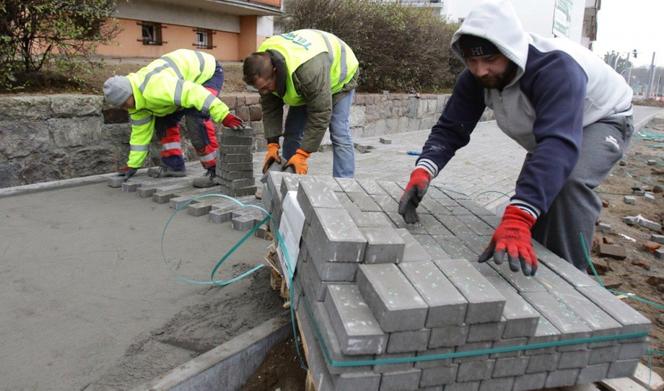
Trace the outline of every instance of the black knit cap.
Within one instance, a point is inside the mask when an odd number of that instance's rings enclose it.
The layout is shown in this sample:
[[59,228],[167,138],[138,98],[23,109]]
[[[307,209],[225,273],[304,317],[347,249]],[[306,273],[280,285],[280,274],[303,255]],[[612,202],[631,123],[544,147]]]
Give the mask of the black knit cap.
[[459,37],[459,47],[464,58],[500,54],[500,51],[493,43],[486,39],[471,35],[464,34]]

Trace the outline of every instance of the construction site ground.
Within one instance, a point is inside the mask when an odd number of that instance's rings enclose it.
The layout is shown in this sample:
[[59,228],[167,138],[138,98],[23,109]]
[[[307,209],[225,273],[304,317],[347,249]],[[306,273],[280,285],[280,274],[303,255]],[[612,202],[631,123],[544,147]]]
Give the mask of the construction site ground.
[[[5,223],[0,226],[0,264],[2,308],[0,312],[0,390],[106,390],[127,389],[145,382],[284,311],[279,298],[270,288],[267,268],[247,279],[226,287],[209,287],[176,282],[177,274],[206,280],[215,261],[244,234],[226,224],[218,225],[182,213],[167,230],[165,244],[167,264],[161,259],[160,242],[164,226],[174,209],[98,184],[2,198],[0,206]],[[468,147],[461,150],[434,183],[468,195],[490,209],[502,204],[512,192],[525,152],[500,132],[494,122],[480,123]],[[605,235],[628,249],[626,261],[609,261],[610,268],[605,275],[622,279],[620,289],[662,302],[662,261],[640,249],[646,231],[621,224],[622,215],[640,213],[651,220],[663,218],[661,192],[655,204],[644,206],[642,199],[634,206],[622,205],[622,195],[601,194],[610,203],[601,217],[612,225],[615,234]],[[368,153],[356,153],[357,176],[394,180],[406,180],[416,158],[406,152],[420,149],[429,130],[382,136],[392,143],[381,143],[378,137],[356,140],[360,146],[372,146]],[[600,191],[623,194],[630,193],[639,178],[650,175],[652,167],[646,165],[646,152],[661,160],[662,150],[644,146],[645,140],[635,139],[625,165],[618,167]],[[262,261],[269,242],[253,237],[230,259],[219,277],[235,275]],[[331,175],[332,152],[327,149],[311,156],[310,173]],[[662,350],[662,314],[630,301],[654,321],[656,348]],[[635,118],[637,123],[661,109],[637,107]],[[292,371],[278,370],[297,377],[299,364],[294,359]],[[617,238],[619,232],[636,239],[637,243]],[[663,361],[655,361],[656,369],[662,373]],[[255,154],[255,163],[259,166],[263,153]],[[658,283],[657,288],[648,283],[653,275]],[[294,350],[283,348],[282,358]]]

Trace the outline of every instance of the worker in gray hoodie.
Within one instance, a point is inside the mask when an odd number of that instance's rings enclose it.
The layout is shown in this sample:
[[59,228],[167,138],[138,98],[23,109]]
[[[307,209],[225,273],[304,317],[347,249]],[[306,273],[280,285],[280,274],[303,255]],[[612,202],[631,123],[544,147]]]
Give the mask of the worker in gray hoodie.
[[468,144],[472,132],[486,107],[491,108],[500,129],[528,151],[512,197],[488,247],[479,259],[481,263],[492,258],[498,264],[507,261],[512,271],[522,270],[525,275],[534,275],[537,268],[537,257],[530,241],[534,239],[581,270],[585,270],[587,265],[581,239],[591,242],[602,205],[594,189],[605,179],[613,165],[622,157],[632,134],[632,91],[622,77],[589,50],[565,38],[547,38],[525,32],[510,2],[506,0],[492,0],[483,3],[471,11],[453,37],[451,43],[452,50],[466,65],[438,122],[434,125],[400,201],[399,210],[408,224],[417,221],[416,209],[431,181],[455,154],[456,150]]

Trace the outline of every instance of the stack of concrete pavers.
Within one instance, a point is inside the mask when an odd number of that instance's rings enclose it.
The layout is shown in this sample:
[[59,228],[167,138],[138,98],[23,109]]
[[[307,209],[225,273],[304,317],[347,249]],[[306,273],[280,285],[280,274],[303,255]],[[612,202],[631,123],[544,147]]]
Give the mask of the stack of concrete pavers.
[[256,188],[253,170],[253,155],[252,151],[254,139],[252,129],[248,127],[240,130],[233,130],[225,128],[219,137],[219,146],[216,170],[216,183],[220,184],[223,193],[234,197],[252,195],[256,193]]
[[[407,361],[418,357],[627,333],[647,333],[650,326],[648,319],[601,287],[592,279],[541,246],[535,247],[542,264],[534,278],[510,271],[507,265],[481,264],[474,261],[488,243],[499,218],[454,192],[431,186],[419,209],[420,224],[406,225],[396,209],[404,187],[396,183],[297,175],[271,172],[265,185],[263,201],[272,214],[271,229],[276,230],[282,217],[281,203],[288,191],[294,191],[305,219],[294,281],[297,314],[301,331],[307,341],[308,363],[318,390],[455,390],[518,391],[583,384],[632,374],[647,348],[647,337],[503,352],[488,351],[483,354],[413,362]],[[399,361],[377,362],[373,360],[395,358]],[[347,362],[363,360],[351,366]]]

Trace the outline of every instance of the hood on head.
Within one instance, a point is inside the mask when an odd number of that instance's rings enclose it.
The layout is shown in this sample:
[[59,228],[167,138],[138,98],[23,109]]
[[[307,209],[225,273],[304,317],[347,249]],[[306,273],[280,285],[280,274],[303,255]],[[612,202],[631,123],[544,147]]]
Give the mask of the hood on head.
[[469,34],[489,40],[509,59],[517,65],[518,69],[515,80],[519,78],[525,69],[530,38],[524,30],[510,0],[487,0],[476,7],[469,13],[458,30],[454,34],[451,41],[452,51],[464,62],[463,56],[458,42],[461,35]]

